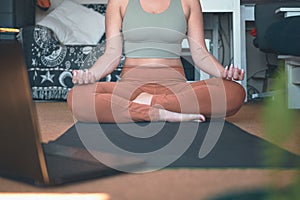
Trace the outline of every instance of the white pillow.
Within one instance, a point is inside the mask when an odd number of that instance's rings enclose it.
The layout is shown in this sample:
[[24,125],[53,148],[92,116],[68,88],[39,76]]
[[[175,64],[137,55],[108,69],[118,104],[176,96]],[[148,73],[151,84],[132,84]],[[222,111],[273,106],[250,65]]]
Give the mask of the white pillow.
[[37,24],[48,27],[48,28],[52,29],[62,43],[68,45],[77,45],[86,44],[90,45],[97,44],[105,32],[105,16],[101,14],[78,3],[68,0],[64,0],[60,5],[51,12],[39,22]]

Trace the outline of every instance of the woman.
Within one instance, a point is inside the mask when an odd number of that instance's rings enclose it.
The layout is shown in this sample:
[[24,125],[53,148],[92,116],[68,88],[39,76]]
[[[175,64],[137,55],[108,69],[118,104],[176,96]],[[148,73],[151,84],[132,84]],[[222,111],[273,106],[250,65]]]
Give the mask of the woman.
[[[244,71],[232,66],[224,68],[206,49],[204,39],[203,16],[199,0],[109,0],[106,15],[106,36],[107,40],[105,52],[89,70],[77,70],[73,72],[73,81],[75,85],[68,95],[68,103],[74,115],[78,120],[88,122],[120,122],[143,121],[188,121],[192,120],[205,121],[205,117],[223,117],[235,114],[244,102],[245,92],[242,86],[234,81],[244,79]],[[188,83],[185,78],[180,56],[182,41],[187,36],[195,66],[215,77],[207,80]],[[95,82],[111,73],[118,65],[124,48],[125,58],[124,65],[121,75],[121,82]]]

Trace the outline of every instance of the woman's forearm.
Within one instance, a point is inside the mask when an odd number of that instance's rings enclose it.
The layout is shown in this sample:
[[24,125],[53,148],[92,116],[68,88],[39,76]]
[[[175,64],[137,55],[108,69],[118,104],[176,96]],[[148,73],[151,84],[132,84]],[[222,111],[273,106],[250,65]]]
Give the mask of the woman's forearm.
[[106,44],[106,48],[104,54],[101,56],[99,58],[89,71],[95,71],[95,75],[97,80],[101,80],[100,79],[105,77],[116,69],[119,64],[121,58],[122,52],[122,42],[121,35],[118,35],[111,38],[107,39]]
[[218,77],[222,77],[223,71],[224,73],[224,68],[211,53],[208,52],[206,48],[198,45],[193,44],[195,45],[191,45],[191,48],[190,48],[193,61],[196,67],[213,76]]

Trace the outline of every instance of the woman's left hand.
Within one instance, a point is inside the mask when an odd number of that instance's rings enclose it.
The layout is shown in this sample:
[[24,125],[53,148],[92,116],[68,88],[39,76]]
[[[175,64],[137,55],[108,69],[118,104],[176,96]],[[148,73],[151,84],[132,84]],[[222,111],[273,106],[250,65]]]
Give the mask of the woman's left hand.
[[88,84],[95,83],[96,81],[95,75],[92,74],[90,70],[86,69],[82,70],[73,70],[73,74],[72,79],[73,84],[79,84],[77,85]]
[[228,66],[226,66],[223,72],[222,78],[229,80],[238,81],[240,81],[244,79],[245,71],[243,69],[239,69],[237,66],[233,66],[233,65],[232,63],[228,69]]

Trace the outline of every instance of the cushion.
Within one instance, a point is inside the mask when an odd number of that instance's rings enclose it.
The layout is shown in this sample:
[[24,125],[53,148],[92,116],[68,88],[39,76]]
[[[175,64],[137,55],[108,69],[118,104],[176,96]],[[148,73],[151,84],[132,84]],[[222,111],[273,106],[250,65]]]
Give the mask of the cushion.
[[50,0],[37,0],[36,3],[37,6],[43,10],[47,10],[51,7],[51,3]]
[[277,22],[272,24],[268,27],[266,32],[265,34],[265,38],[269,43],[272,49],[278,53],[278,54],[289,55],[300,56],[300,16],[293,16],[295,17],[291,17],[285,18]]
[[56,34],[58,38],[63,44],[70,45],[83,45],[88,44],[93,45],[97,44],[105,32],[105,16],[95,11],[77,3],[70,0],[65,0],[56,8],[45,17],[39,22],[37,24],[50,28]]

